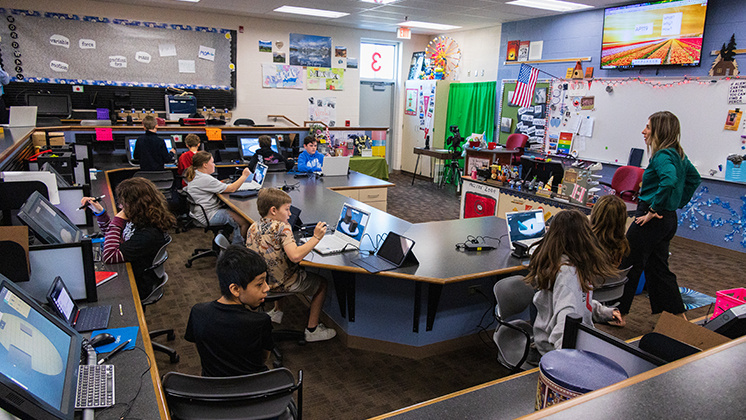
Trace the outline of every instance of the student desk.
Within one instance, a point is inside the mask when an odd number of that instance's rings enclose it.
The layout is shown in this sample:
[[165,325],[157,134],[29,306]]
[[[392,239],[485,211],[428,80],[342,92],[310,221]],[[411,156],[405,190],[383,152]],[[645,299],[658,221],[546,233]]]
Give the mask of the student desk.
[[[412,185],[414,185],[415,178],[417,174],[417,168],[418,168],[421,156],[427,156],[442,161],[452,159],[454,156],[454,152],[446,149],[438,149],[432,148],[426,149],[423,147],[413,147],[413,153],[417,155],[417,158],[414,170],[413,172]],[[443,182],[443,178],[441,175],[441,183]],[[432,175],[435,177],[435,174]]]
[[[330,288],[330,299],[337,299],[338,305],[327,305],[324,310],[346,334],[347,346],[377,350],[395,354],[426,356],[432,352],[449,350],[464,337],[473,334],[481,316],[494,305],[479,295],[468,295],[469,287],[475,287],[488,296],[497,278],[525,269],[521,260],[511,257],[507,241],[500,245],[497,239],[487,239],[487,243],[497,247],[493,250],[470,253],[456,249],[455,244],[465,242],[467,235],[499,238],[507,234],[505,221],[495,218],[486,218],[413,224],[343,195],[334,193],[334,190],[356,188],[363,192],[367,188],[379,188],[388,183],[360,174],[352,174],[348,177],[296,178],[284,173],[269,173],[264,183],[264,187],[276,187],[298,183],[298,189],[289,192],[295,206],[301,209],[300,217],[306,224],[321,220],[335,226],[343,203],[347,202],[370,211],[371,215],[361,246],[363,250],[372,250],[376,236],[393,231],[415,240],[413,251],[419,261],[419,265],[406,265],[397,269],[373,275],[350,262],[361,254],[353,252],[324,256],[312,251],[301,263],[305,268],[331,270],[335,288]],[[233,209],[241,213],[250,221],[258,220],[255,199],[231,199],[226,193],[220,196]],[[426,312],[424,319],[419,315]]]
[[484,165],[478,165],[475,163],[487,161],[489,167],[491,164],[508,165],[512,164],[513,154],[522,153],[522,150],[499,148],[493,149],[479,148],[465,147],[466,154],[464,167],[465,173],[469,174],[474,167],[480,167]]

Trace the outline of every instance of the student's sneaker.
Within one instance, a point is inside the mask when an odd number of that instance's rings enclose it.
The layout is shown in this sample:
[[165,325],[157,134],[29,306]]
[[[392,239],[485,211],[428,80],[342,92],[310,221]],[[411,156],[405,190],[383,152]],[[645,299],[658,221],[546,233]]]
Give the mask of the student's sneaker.
[[325,327],[323,323],[319,323],[314,332],[310,332],[306,327],[305,332],[305,341],[310,342],[323,341],[331,339],[336,336],[336,331],[333,329]]
[[283,317],[284,313],[283,311],[279,311],[273,308],[273,309],[265,313],[270,316],[272,322],[277,324],[281,324]]

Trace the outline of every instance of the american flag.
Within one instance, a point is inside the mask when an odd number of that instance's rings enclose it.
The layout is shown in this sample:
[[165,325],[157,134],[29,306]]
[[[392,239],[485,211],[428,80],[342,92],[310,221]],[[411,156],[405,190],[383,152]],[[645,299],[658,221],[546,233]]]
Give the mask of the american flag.
[[515,90],[512,99],[512,104],[521,107],[527,107],[531,105],[533,95],[539,72],[539,70],[528,65],[522,63],[520,70]]

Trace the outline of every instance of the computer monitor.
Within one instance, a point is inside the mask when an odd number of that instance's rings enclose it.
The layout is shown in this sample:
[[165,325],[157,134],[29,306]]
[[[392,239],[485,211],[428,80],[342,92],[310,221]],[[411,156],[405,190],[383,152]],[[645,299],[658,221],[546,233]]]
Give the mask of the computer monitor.
[[[251,158],[256,152],[260,148],[258,138],[242,137],[239,140],[239,152],[241,156],[242,160],[247,160]],[[271,149],[279,154],[279,150],[276,138],[271,138]]]
[[[134,157],[134,152],[135,146],[137,142],[137,138],[131,138],[129,139],[128,140],[128,146],[129,156],[130,160],[135,160]],[[173,148],[172,143],[172,139],[170,138],[167,138],[163,139],[167,149],[169,151]]]
[[78,242],[83,236],[82,231],[61,211],[54,206],[41,194],[36,190],[26,201],[19,211],[17,217],[33,231],[39,239],[48,244],[71,243]]
[[36,171],[5,171],[0,173],[0,177],[6,182],[40,181],[46,185],[49,199],[51,203],[56,205],[60,203],[59,194],[57,184],[57,180],[54,175],[48,172]]
[[0,344],[0,407],[17,417],[33,419],[73,419],[75,413],[74,406],[78,367],[80,363],[82,336],[62,321],[45,310],[28,295],[11,281],[0,274]]
[[55,117],[64,118],[69,118],[72,112],[71,99],[69,95],[65,94],[44,94],[28,93],[26,96],[27,105],[37,107],[37,116]]

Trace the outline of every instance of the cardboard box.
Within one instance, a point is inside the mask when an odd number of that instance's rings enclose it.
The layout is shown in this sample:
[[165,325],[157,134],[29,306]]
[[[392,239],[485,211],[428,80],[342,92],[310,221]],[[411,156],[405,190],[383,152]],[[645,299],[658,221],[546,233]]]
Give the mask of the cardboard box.
[[[65,146],[65,138],[63,132],[49,132],[49,141],[51,146]],[[37,131],[32,134],[32,143],[34,147],[41,147],[46,146],[46,133],[42,131]]]
[[720,334],[716,333],[696,324],[690,322],[678,316],[663,311],[653,331],[659,333],[697,348],[703,351],[731,341],[730,339]]

